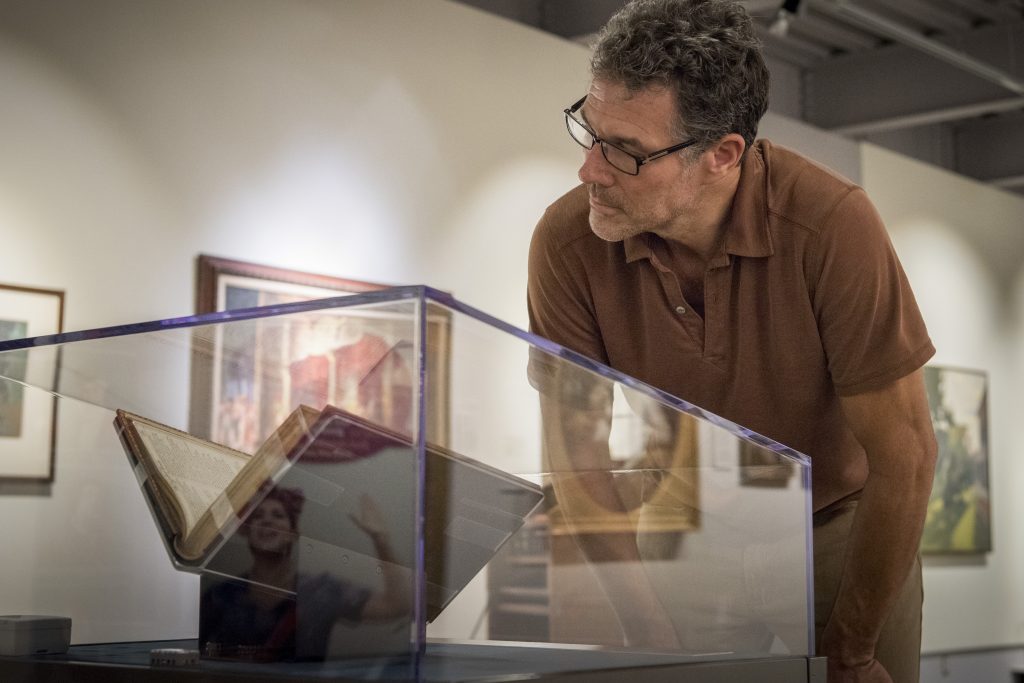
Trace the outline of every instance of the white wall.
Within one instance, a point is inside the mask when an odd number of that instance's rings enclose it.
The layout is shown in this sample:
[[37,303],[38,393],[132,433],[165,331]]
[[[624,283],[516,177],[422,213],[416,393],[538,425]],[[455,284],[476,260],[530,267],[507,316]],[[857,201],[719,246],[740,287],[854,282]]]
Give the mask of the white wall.
[[[66,330],[182,315],[193,312],[193,258],[203,252],[357,279],[434,285],[519,326],[525,326],[525,271],[531,229],[546,205],[574,183],[578,150],[566,136],[560,110],[586,88],[585,48],[457,4],[440,2],[201,0],[167,3],[51,1],[0,5],[0,282],[66,289]],[[110,428],[85,438],[79,429],[61,429],[56,482],[47,496],[0,496],[0,517],[33,521],[4,533],[4,582],[0,583],[0,613],[52,611],[75,617],[75,642],[195,635],[195,583],[170,569]],[[82,528],[100,518],[114,524],[95,523],[103,537]],[[6,566],[17,556],[21,570]],[[61,424],[72,421],[70,405]]]
[[[559,112],[586,88],[586,48],[445,0],[382,3],[378,0],[180,0],[155,4],[123,0],[0,2],[0,282],[66,289],[66,330],[188,314],[193,310],[193,258],[200,252],[377,282],[431,284],[518,326],[525,326],[526,253],[532,227],[546,205],[574,183],[579,151],[567,138]],[[888,220],[944,361],[991,370],[996,551],[983,567],[928,567],[926,647],[966,646],[1024,639],[1024,609],[1014,579],[1024,567],[1009,521],[1018,514],[1011,487],[1023,475],[1014,468],[1013,389],[1021,378],[1023,281],[1019,269],[1021,200],[871,148],[861,156],[856,144],[771,113],[761,132],[865,183]],[[63,478],[47,499],[0,497],[2,517],[39,519],[46,504],[77,512],[86,505],[74,480]],[[126,501],[139,499],[128,479],[103,502],[108,514],[132,517],[131,528],[146,534],[145,510]],[[61,557],[96,556],[87,536],[72,528],[62,538]],[[195,588],[178,582],[162,599],[169,609]],[[155,573],[167,565],[157,546],[139,566]],[[175,607],[174,616],[187,636],[194,613]],[[131,635],[159,637],[156,620]],[[772,92],[784,112],[794,101]],[[21,610],[4,598],[0,611]],[[137,594],[125,608],[143,609]]]
[[759,135],[803,153],[843,175],[854,182],[859,183],[861,178],[861,163],[859,145],[851,140],[827,132],[798,120],[779,115],[769,111],[762,120],[759,130]]
[[123,0],[88,3],[54,0],[43,3],[0,3],[0,150],[0,230],[7,247],[0,255],[2,281],[68,289],[68,329],[189,313],[192,308],[192,262],[198,251],[355,278],[397,283],[425,283],[448,290],[517,324],[524,324],[525,262],[530,230],[545,205],[573,183],[578,152],[566,138],[559,111],[586,86],[586,51],[578,46],[463,6],[444,2],[384,3],[362,0],[137,3]]
[[862,146],[863,183],[885,219],[936,346],[935,363],[986,370],[990,384],[990,469],[994,550],[981,561],[929,561],[925,568],[925,621],[923,650],[928,651],[1019,643],[1024,639],[1024,544],[1017,522],[1024,512],[1018,485],[1024,478],[1024,466],[1019,456],[1024,449],[1017,392],[1024,383],[1024,199],[871,145]]

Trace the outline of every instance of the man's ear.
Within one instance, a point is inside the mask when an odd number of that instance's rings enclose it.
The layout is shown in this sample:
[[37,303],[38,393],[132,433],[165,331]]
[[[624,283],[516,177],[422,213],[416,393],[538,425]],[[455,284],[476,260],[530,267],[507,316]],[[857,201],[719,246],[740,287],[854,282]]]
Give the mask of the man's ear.
[[703,154],[707,171],[713,176],[725,175],[740,164],[746,145],[743,137],[735,133],[730,133],[720,139]]

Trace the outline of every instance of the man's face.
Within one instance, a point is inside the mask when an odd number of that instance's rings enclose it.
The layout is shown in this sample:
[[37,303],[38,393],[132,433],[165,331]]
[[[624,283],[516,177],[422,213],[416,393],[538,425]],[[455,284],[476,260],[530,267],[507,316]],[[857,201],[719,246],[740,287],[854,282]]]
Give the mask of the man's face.
[[[603,156],[598,144],[584,154],[584,162],[578,173],[580,180],[588,186],[590,199],[590,225],[595,234],[608,241],[620,241],[643,232],[653,232],[671,239],[685,238],[683,231],[700,195],[697,163],[687,159],[685,153],[675,153],[642,166],[637,176],[628,175],[612,167]],[[664,88],[649,88],[632,93],[618,83],[596,80],[591,85],[586,99],[578,114],[600,138],[642,157],[680,142],[672,127],[678,116],[672,94]]]

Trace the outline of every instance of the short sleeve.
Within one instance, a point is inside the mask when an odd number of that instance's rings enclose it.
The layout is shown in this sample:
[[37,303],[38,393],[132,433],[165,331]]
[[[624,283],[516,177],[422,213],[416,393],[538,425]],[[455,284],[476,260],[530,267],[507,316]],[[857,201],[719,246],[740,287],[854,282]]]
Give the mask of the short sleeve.
[[935,353],[911,288],[880,217],[862,189],[854,188],[839,200],[822,225],[810,265],[811,298],[833,383],[839,395],[852,395],[881,388],[919,368]]
[[527,304],[531,331],[592,359],[606,364],[607,356],[594,312],[593,301],[587,282],[585,266],[567,245],[560,245],[556,239],[558,212],[549,208],[534,231],[529,254]]

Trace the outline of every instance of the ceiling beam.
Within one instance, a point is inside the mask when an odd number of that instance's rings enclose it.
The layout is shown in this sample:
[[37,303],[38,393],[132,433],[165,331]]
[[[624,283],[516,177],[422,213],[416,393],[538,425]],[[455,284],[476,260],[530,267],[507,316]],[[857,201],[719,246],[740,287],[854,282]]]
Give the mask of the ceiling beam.
[[752,16],[770,17],[782,6],[782,0],[741,0],[740,2]]
[[954,11],[947,10],[937,3],[927,0],[899,0],[899,2],[886,3],[888,8],[908,22],[915,22],[921,25],[926,30],[938,31],[950,34],[958,34],[970,29],[972,25],[969,19]]
[[830,56],[830,50],[820,45],[802,38],[791,31],[782,36],[773,33],[766,27],[760,24],[755,24],[755,29],[766,49],[766,53],[788,62],[798,64],[805,67],[813,66]]
[[[1021,96],[1006,88],[908,46],[893,45],[884,48],[825,60],[808,69],[805,79],[804,118],[819,127],[847,132],[872,132],[979,115],[994,111],[1004,111],[1021,106]],[[960,41],[963,52],[1012,75],[1024,72],[1024,68],[1013,48],[1024,44],[1024,21],[1011,26],[995,26],[974,30]]]
[[1002,184],[1016,182],[1012,180],[1024,175],[1024,127],[1024,114],[1015,113],[967,122],[954,128],[954,150],[956,170],[971,177]]
[[1019,19],[1021,14],[1007,7],[983,0],[944,0],[945,3],[959,8],[970,14],[994,23],[1003,21]]
[[848,51],[858,51],[872,49],[877,46],[879,40],[874,36],[846,25],[842,25],[826,17],[810,11],[804,11],[791,18],[789,30],[795,34],[818,39]]
[[900,43],[914,48],[926,54],[981,78],[988,80],[1019,95],[1024,95],[1024,83],[1012,74],[989,63],[974,57],[964,50],[953,48],[939,41],[928,37],[882,15],[847,0],[832,0],[816,5],[826,12],[849,20],[883,34]]
[[953,122],[1003,112],[1012,111],[1024,108],[1024,98],[1014,97],[996,100],[984,101],[961,106],[957,106],[935,109],[848,125],[838,126],[830,129],[834,132],[855,137],[875,133],[882,133],[922,126]]
[[993,185],[1001,188],[1015,191],[1024,189],[1024,174],[1015,176],[990,180],[989,183]]

